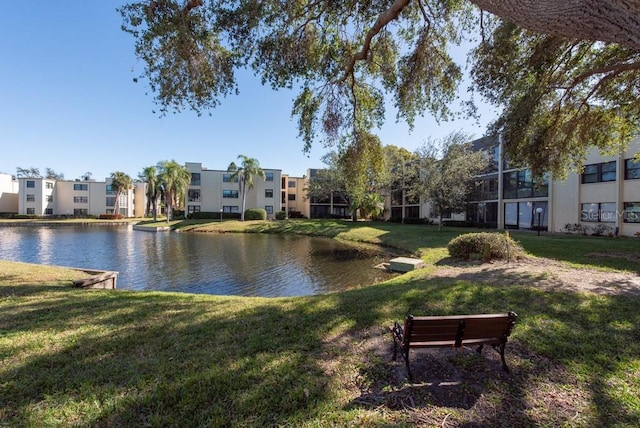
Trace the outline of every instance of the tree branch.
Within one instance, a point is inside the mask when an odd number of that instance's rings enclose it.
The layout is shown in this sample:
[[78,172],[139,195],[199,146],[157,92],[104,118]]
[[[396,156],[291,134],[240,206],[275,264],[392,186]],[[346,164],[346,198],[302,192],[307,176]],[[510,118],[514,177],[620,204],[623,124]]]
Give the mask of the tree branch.
[[395,0],[391,7],[379,15],[373,26],[367,33],[361,50],[352,57],[346,67],[345,67],[343,80],[353,73],[357,61],[366,59],[369,51],[372,40],[388,23],[396,19],[402,11],[412,0]]
[[571,83],[571,87],[575,87],[576,85],[593,76],[598,74],[611,73],[615,76],[628,71],[640,70],[640,62],[633,62],[631,63],[619,63],[613,64],[598,68],[586,71],[577,76]]

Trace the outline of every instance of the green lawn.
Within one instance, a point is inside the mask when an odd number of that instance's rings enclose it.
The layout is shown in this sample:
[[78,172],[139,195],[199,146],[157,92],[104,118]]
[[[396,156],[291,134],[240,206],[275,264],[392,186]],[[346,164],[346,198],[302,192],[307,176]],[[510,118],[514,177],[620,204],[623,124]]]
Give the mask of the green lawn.
[[[431,277],[431,269],[410,273],[370,287],[322,296],[269,299],[144,292],[75,289],[68,286],[78,272],[0,261],[0,426],[416,426],[640,426],[640,296],[610,296],[538,289],[533,278],[524,276],[508,286],[476,282],[460,277]],[[407,384],[402,361],[391,362],[391,340],[385,328],[408,312],[427,314],[500,312],[517,311],[519,318],[506,351],[511,374],[501,372],[498,355],[489,348],[479,357],[473,352],[440,351],[433,354],[412,356],[416,385]],[[443,261],[447,256],[443,247],[450,238],[468,230],[370,223],[291,221],[197,225],[211,232],[234,231],[312,234],[399,247],[430,260]],[[638,254],[640,240],[513,234],[531,254],[565,259],[571,263],[613,269],[611,259],[628,259]],[[622,263],[621,268],[637,272],[637,265]],[[617,257],[588,256],[608,251]]]

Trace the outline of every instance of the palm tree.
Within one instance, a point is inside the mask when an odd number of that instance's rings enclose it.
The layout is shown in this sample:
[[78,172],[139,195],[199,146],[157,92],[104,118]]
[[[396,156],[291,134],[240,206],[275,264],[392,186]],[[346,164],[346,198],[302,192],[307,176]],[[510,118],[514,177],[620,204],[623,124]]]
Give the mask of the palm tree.
[[114,213],[119,216],[119,200],[121,195],[125,192],[131,189],[133,185],[131,177],[125,173],[120,171],[115,172],[111,173],[111,188],[115,193]]
[[169,161],[163,161],[158,164],[158,168],[159,172],[158,176],[159,186],[164,196],[165,207],[168,223],[171,219],[172,213],[174,205],[179,207],[184,200],[188,186],[191,180],[191,174],[185,167],[179,164],[174,160]]
[[156,166],[150,166],[144,168],[142,172],[138,176],[141,181],[145,182],[147,186],[146,191],[147,203],[145,215],[148,215],[152,208],[153,211],[153,220],[157,222],[157,201],[160,194],[158,173]]
[[246,194],[247,189],[251,189],[253,186],[253,177],[258,176],[265,180],[265,174],[263,170],[260,166],[258,160],[254,158],[250,158],[244,155],[239,155],[237,159],[241,159],[241,163],[239,167],[233,161],[229,166],[227,170],[228,172],[232,172],[231,179],[238,179],[240,192],[242,196],[242,200],[241,221],[244,221]]

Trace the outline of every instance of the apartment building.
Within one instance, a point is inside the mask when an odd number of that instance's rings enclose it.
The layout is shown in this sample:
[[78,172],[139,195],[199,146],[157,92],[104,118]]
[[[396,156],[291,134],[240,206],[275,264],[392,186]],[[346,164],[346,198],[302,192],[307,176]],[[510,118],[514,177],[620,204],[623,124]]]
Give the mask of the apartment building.
[[[116,207],[116,194],[111,187],[111,177],[102,182],[94,181],[76,181],[56,180],[37,177],[31,178],[18,178],[19,188],[18,214],[45,216],[67,216],[82,217],[90,215],[97,216],[104,214],[114,214]],[[121,194],[117,205],[118,213],[124,217],[135,217],[144,215],[146,183],[134,183],[134,188]]]
[[307,197],[307,190],[308,176],[306,175],[302,177],[295,177],[284,174],[282,174],[281,183],[281,205],[280,210],[286,212],[289,217],[310,217],[310,204]]
[[529,169],[515,168],[503,155],[503,143],[497,135],[478,139],[472,142],[474,149],[484,151],[488,155],[489,165],[486,171],[475,178],[476,185],[474,191],[470,196],[466,214],[467,223],[480,227],[504,229],[547,229],[549,222],[549,196],[552,189],[549,184],[549,176],[538,178],[533,177]]
[[502,141],[497,137],[486,137],[473,142],[475,149],[487,151],[492,161],[488,172],[477,177],[477,191],[471,195],[466,215],[467,222],[476,226],[503,229],[536,229],[564,232],[567,224],[593,228],[599,224],[605,226],[605,230],[625,236],[632,236],[640,231],[640,162],[634,158],[640,151],[640,138],[635,140],[627,151],[616,156],[603,156],[596,150],[592,150],[586,159],[582,173],[569,173],[566,179],[561,180],[544,177],[539,181],[534,180],[529,169],[512,168],[502,154]]
[[[214,170],[203,167],[201,163],[188,162],[184,165],[191,175],[191,180],[187,192],[185,206],[185,212],[189,214],[199,212],[209,212],[240,213],[242,208],[242,196],[240,192],[238,181],[232,178],[232,173],[225,170]],[[282,178],[281,169],[264,169],[265,179],[254,177],[254,186],[247,190],[245,209],[264,208],[269,218],[274,217],[276,211],[282,208],[281,197],[278,193]]]
[[18,213],[19,184],[17,179],[12,174],[0,173],[0,213]]
[[640,138],[637,138],[628,150],[615,156],[603,156],[594,149],[587,157],[582,173],[572,173],[565,179],[554,182],[551,206],[552,208],[550,230],[562,232],[567,224],[580,224],[591,228],[602,227],[607,231],[613,231],[622,236],[633,236],[640,232],[640,161],[636,157],[640,151]]
[[[336,190],[326,197],[315,197],[307,198],[309,218],[351,218],[351,213],[348,201],[344,191]],[[322,180],[321,169],[309,169],[307,176],[309,180]]]

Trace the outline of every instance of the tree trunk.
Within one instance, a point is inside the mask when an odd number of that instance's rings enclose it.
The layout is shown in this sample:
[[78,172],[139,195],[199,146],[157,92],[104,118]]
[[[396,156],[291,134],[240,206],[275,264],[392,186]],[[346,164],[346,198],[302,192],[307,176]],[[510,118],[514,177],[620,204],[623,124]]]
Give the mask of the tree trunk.
[[594,40],[618,43],[636,50],[640,50],[640,2],[636,0],[469,0],[480,8],[529,30],[574,39]]
[[116,192],[114,204],[114,215],[116,215],[116,217],[119,213],[119,204],[120,192]]
[[241,221],[244,222],[245,212],[244,214],[245,209],[246,193],[246,186],[245,181],[242,177],[240,180],[240,190],[242,195],[241,208]]
[[443,216],[442,209],[439,209],[439,221],[438,230],[440,231],[442,230],[443,220]]
[[158,221],[157,220],[157,198],[158,197],[154,198],[152,202],[153,218],[154,222]]

